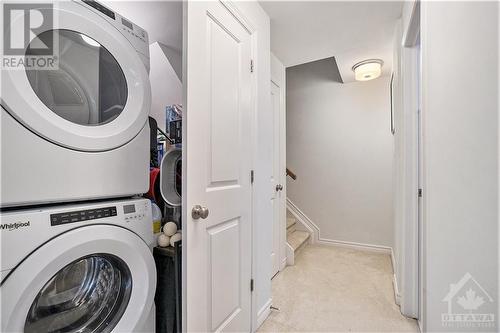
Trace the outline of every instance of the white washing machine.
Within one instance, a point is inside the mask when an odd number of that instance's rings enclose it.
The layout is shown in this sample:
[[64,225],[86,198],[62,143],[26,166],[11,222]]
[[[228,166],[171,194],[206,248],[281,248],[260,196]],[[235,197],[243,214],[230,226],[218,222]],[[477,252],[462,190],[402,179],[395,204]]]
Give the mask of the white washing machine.
[[150,201],[145,199],[131,199],[119,201],[111,201],[89,204],[74,204],[8,212],[1,212],[0,231],[1,241],[0,332],[155,332],[154,297],[156,285],[156,271],[152,251],[155,240],[152,227],[152,214]]
[[[53,40],[57,46],[59,68],[48,70],[21,66],[15,69],[2,69],[0,99],[1,107],[1,176],[2,192],[0,206],[5,207],[127,196],[144,193],[148,190],[149,174],[149,134],[148,117],[151,101],[151,89],[148,75],[149,67],[149,45],[146,31],[95,1],[58,1],[51,3],[54,8],[46,8],[47,4],[41,3],[38,10],[47,15],[53,14],[55,27],[46,28],[25,44],[25,55],[31,57],[42,57],[33,45],[50,44]],[[24,17],[13,15],[12,24],[4,29],[15,36],[23,36]]]

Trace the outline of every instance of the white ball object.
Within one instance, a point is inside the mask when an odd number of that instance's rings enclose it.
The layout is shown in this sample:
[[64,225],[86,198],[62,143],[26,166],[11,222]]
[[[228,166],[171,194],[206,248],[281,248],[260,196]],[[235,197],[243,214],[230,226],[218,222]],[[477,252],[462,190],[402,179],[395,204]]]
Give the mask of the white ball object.
[[177,225],[173,222],[167,222],[163,227],[163,233],[167,236],[173,236],[177,231]]
[[174,246],[176,242],[180,241],[182,237],[180,232],[175,234],[170,237],[170,245],[173,246]]
[[157,240],[158,246],[162,247],[166,247],[169,246],[170,242],[170,237],[162,233],[158,236]]

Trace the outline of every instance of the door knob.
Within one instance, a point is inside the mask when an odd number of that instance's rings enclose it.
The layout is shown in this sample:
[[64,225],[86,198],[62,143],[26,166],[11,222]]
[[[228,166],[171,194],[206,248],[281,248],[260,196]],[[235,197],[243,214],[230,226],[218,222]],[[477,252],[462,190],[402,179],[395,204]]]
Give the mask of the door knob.
[[195,219],[195,220],[200,218],[205,219],[208,217],[209,213],[209,209],[205,207],[203,207],[199,205],[195,205],[192,210],[192,218]]
[[283,190],[283,186],[281,184],[277,184],[279,185],[276,185],[276,189],[277,193],[278,191],[282,191]]

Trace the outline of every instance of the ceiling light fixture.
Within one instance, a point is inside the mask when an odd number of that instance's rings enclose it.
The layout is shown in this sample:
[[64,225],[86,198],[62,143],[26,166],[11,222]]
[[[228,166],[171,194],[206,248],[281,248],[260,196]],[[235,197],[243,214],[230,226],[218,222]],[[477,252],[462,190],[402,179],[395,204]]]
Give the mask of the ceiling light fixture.
[[366,81],[378,78],[381,74],[381,69],[384,62],[380,59],[368,59],[355,64],[352,68],[355,74],[355,79],[358,81]]

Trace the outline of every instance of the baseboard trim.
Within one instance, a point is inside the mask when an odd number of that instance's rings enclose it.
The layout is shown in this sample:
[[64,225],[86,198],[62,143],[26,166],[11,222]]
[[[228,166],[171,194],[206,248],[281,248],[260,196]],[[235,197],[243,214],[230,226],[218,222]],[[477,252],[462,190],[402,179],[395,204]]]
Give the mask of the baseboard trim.
[[401,304],[401,296],[397,279],[396,272],[396,261],[394,251],[391,247],[390,256],[391,254],[391,260],[393,272],[393,283],[394,299],[396,304],[400,306]]
[[280,269],[279,269],[280,271],[284,270],[287,265],[287,258],[285,255],[285,257],[282,261],[280,265]]
[[295,253],[292,247],[286,241],[285,247],[286,245],[286,265],[289,266],[293,266],[294,264]]
[[390,251],[391,257],[391,261],[393,272],[395,275],[396,269],[396,263],[395,256],[393,248],[391,248],[391,253]]
[[370,244],[353,242],[344,241],[320,238],[317,243],[319,244],[336,246],[349,248],[363,251],[379,253],[392,254],[392,248],[390,247],[379,245]]
[[398,283],[397,282],[396,274],[393,274],[393,283],[394,299],[395,303],[399,306],[401,305],[401,297],[399,291]]
[[255,330],[253,331],[257,331],[257,330],[263,323],[267,318],[269,315],[271,310],[270,308],[272,304],[272,298],[269,298],[268,300],[262,308],[258,311],[257,316],[257,326]]

